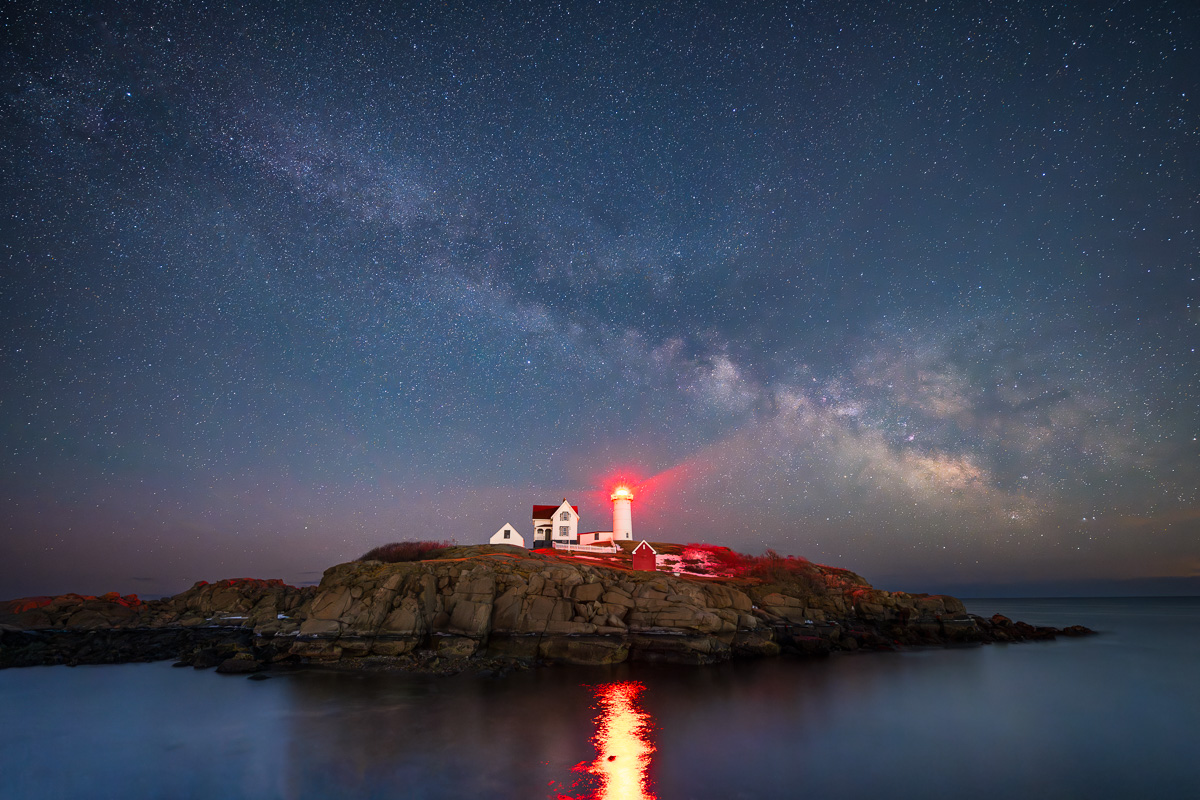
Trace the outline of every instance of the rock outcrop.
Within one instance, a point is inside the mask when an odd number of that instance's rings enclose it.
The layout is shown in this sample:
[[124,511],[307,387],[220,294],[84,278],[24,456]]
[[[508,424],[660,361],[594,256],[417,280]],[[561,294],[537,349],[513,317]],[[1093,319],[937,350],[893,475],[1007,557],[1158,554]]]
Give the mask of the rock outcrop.
[[298,629],[300,622],[292,619],[291,614],[303,614],[303,607],[311,598],[315,589],[289,586],[280,580],[228,579],[212,583],[200,581],[184,592],[166,599],[143,601],[135,595],[122,596],[114,592],[99,596],[70,594],[53,597],[32,597],[0,603],[0,624],[25,630],[88,630],[207,626],[250,628],[259,634],[289,633]]
[[423,649],[455,659],[480,654],[526,660],[563,661],[573,663],[611,663],[636,658],[708,663],[744,653],[759,655],[772,651],[763,618],[754,614],[752,598],[739,588],[718,582],[703,582],[660,574],[602,567],[540,555],[535,557],[486,552],[463,557],[411,563],[354,562],[333,567],[325,573],[291,652],[309,659],[339,660],[348,657],[405,655]]
[[496,670],[539,663],[606,664],[635,660],[699,664],[788,652],[808,656],[863,649],[890,649],[896,646],[1023,640],[1084,631],[1037,628],[1000,617],[976,618],[956,598],[879,591],[847,571],[815,567],[815,577],[799,583],[679,577],[659,572],[642,572],[505,546],[453,548],[435,560],[390,564],[374,561],[351,562],[328,569],[317,587],[296,588],[275,580],[238,579],[198,584],[177,596],[145,602],[133,596],[29,598],[0,605],[0,667],[42,663],[91,663],[173,657],[183,664],[242,674],[289,662],[454,671],[469,665]]

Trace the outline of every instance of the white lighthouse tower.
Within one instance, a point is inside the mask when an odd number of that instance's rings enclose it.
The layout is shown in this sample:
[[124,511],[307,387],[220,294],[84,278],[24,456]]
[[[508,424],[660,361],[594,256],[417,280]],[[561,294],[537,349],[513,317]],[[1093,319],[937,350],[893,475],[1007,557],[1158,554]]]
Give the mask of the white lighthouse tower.
[[610,497],[613,503],[613,541],[632,540],[632,522],[631,507],[633,496],[632,491],[626,486],[622,485],[616,487]]

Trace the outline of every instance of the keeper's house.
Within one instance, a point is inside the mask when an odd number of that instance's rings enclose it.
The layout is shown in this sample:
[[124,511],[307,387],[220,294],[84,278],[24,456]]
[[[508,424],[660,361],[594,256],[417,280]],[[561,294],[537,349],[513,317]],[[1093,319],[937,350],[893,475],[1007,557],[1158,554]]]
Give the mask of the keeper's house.
[[532,521],[534,530],[533,547],[550,547],[553,543],[566,544],[579,544],[579,512],[577,506],[571,506],[565,498],[560,505],[532,505]]

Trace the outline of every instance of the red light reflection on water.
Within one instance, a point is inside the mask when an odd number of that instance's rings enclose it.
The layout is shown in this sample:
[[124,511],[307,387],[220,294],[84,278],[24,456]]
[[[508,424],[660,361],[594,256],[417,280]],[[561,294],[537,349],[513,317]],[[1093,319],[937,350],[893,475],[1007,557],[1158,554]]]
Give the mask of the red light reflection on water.
[[650,715],[638,706],[638,698],[645,686],[636,680],[597,685],[593,690],[597,700],[596,732],[592,740],[597,749],[597,757],[585,769],[600,781],[597,790],[591,797],[597,800],[655,800],[656,796],[649,790],[648,769],[654,748],[649,739]]

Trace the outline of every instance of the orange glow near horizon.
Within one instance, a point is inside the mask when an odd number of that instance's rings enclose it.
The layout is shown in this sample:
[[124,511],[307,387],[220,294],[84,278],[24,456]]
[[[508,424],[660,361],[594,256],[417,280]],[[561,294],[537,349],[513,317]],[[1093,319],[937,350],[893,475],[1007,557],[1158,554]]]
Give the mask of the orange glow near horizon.
[[637,681],[623,681],[595,686],[599,713],[596,719],[597,731],[593,739],[598,755],[587,770],[599,779],[600,785],[593,797],[597,800],[656,800],[656,795],[649,791],[648,769],[654,748],[649,740],[650,716],[636,703],[645,686]]

